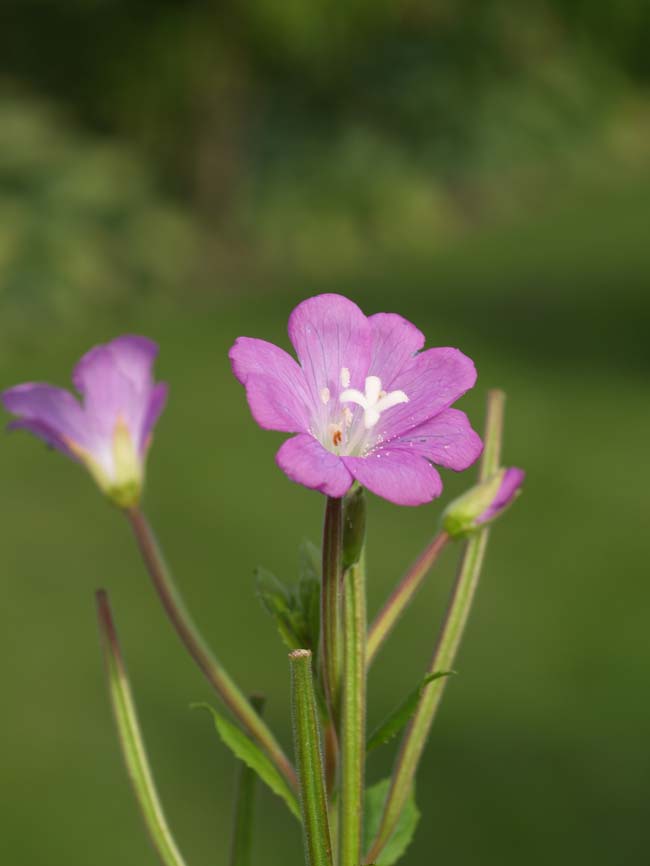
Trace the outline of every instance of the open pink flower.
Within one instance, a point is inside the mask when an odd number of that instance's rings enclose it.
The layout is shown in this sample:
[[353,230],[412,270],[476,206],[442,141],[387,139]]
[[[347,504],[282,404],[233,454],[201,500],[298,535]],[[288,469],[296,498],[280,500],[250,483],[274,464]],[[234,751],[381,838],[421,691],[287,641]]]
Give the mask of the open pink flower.
[[434,464],[459,471],[473,464],[483,447],[464,413],[449,407],[476,382],[474,363],[456,348],[435,348],[422,351],[425,336],[412,324],[397,314],[381,313],[366,317],[356,304],[340,295],[325,294],[303,301],[290,315],[288,332],[300,363],[280,348],[263,340],[239,337],[230,351],[233,372],[246,389],[251,414],[262,428],[299,434],[285,442],[277,452],[277,464],[292,480],[336,498],[344,495],[355,480],[376,494],[397,504],[418,506],[439,496],[443,485]]
[[164,383],[155,384],[152,377],[152,367],[158,352],[157,344],[143,337],[124,335],[104,345],[96,346],[81,358],[73,372],[73,383],[82,396],[82,403],[69,391],[44,383],[27,383],[5,390],[1,396],[5,408],[18,418],[9,427],[27,429],[50,445],[86,466],[102,490],[121,506],[127,507],[136,503],[140,495],[144,477],[144,466],[153,428],[166,403],[167,387]]

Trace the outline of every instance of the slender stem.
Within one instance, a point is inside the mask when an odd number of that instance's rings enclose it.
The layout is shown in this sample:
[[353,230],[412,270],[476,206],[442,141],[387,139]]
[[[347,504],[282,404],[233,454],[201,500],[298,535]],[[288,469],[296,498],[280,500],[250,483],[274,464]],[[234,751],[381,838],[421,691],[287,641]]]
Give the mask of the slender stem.
[[164,866],[185,866],[185,862],[177,847],[167,823],[155,786],[138,722],[136,710],[111,613],[108,595],[101,589],[96,595],[97,608],[111,701],[121,748],[127,770],[155,850]]
[[321,623],[320,660],[324,688],[331,716],[336,723],[338,719],[341,666],[341,645],[340,602],[342,571],[343,511],[342,499],[328,497],[326,505],[323,534],[322,559]]
[[331,840],[329,826],[327,799],[324,781],[319,729],[314,693],[311,661],[312,655],[309,650],[295,650],[289,655],[291,671],[291,701],[296,763],[298,772],[300,797],[307,866],[333,866]]
[[411,566],[402,579],[396,587],[369,629],[367,644],[367,665],[371,666],[380,648],[421,586],[427,574],[450,539],[446,532],[440,531],[433,539]]
[[217,659],[200,633],[185,605],[181,595],[174,583],[171,573],[166,564],[153,532],[144,514],[137,508],[126,510],[146,566],[158,595],[171,622],[190,654],[220,697],[249,734],[265,751],[293,788],[297,786],[295,771],[273,734]]
[[488,390],[484,440],[484,449],[479,469],[479,482],[485,481],[499,469],[501,461],[501,451],[502,445],[506,395],[503,391],[496,389]]
[[[396,762],[379,829],[367,856],[366,863],[374,863],[393,833],[413,786],[417,768],[448,678],[440,678],[427,685],[423,691],[417,710],[406,731]],[[489,534],[487,528],[477,532],[466,543],[449,604],[428,673],[451,669],[465,628],[479,579]],[[490,391],[488,395],[484,452],[479,472],[479,479],[484,480],[496,471],[499,465],[503,427],[504,395],[499,391]]]
[[[241,761],[238,770],[237,791],[233,821],[233,831],[230,856],[230,866],[251,866],[252,860],[252,851],[255,795],[257,776],[256,772]],[[262,716],[265,700],[262,695],[253,695],[250,699],[250,703],[258,714]]]
[[365,589],[365,558],[362,551],[359,561],[348,569],[344,577],[343,608],[343,658],[344,662],[342,696],[341,755],[341,782],[339,823],[340,831],[339,866],[359,866],[361,858],[366,724],[366,618]]

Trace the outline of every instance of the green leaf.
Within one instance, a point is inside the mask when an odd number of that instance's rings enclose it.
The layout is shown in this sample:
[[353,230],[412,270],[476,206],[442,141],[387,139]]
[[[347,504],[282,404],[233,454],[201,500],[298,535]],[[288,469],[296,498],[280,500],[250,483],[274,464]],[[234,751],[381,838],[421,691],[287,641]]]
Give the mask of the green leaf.
[[437,679],[451,675],[455,671],[446,671],[444,672],[437,672],[426,676],[420,684],[372,733],[368,738],[366,749],[368,753],[377,747],[390,741],[404,728],[414,714],[423,690],[429,683]]
[[[375,862],[374,866],[391,866],[403,856],[413,837],[420,817],[420,813],[415,801],[413,790],[403,810],[394,832],[381,853]],[[365,810],[363,850],[367,852],[379,829],[384,806],[390,785],[390,779],[385,779],[366,790],[364,806]]]
[[234,755],[255,771],[263,782],[275,793],[283,799],[293,814],[300,820],[300,808],[296,797],[287,782],[263,751],[246,734],[207,703],[192,704],[192,708],[199,708],[208,710],[212,716],[217,730],[223,742],[230,748]]
[[257,568],[256,575],[257,593],[264,607],[274,620],[282,639],[290,650],[304,647],[302,640],[304,629],[301,612],[296,609],[295,601],[290,590],[269,571],[263,568]]
[[261,568],[256,569],[257,593],[264,607],[274,620],[282,639],[289,649],[310,649],[315,652],[318,647],[320,627],[320,553],[316,547],[306,540],[301,546],[299,557],[299,578],[297,584],[293,587],[286,586],[267,569]]

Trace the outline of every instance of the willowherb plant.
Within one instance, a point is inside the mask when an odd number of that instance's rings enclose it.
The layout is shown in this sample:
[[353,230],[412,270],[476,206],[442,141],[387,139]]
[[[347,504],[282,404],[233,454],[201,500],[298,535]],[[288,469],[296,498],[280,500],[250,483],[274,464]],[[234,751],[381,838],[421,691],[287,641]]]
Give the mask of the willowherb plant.
[[[235,804],[230,866],[251,866],[254,781],[258,775],[285,803],[302,824],[307,866],[390,866],[403,855],[413,835],[419,814],[414,801],[415,774],[465,627],[483,563],[489,527],[520,493],[524,472],[500,466],[504,397],[498,390],[489,392],[483,443],[464,413],[451,405],[476,383],[473,361],[452,347],[423,350],[424,335],[400,315],[381,313],[366,317],[354,302],[333,293],[304,300],[289,317],[289,335],[299,360],[264,340],[240,337],[229,352],[234,374],[244,386],[252,415],[261,427],[296,434],[280,447],[276,462],[291,479],[325,495],[322,552],[305,546],[298,586],[289,588],[263,570],[258,573],[258,593],[289,649],[294,762],[289,759],[262,717],[263,699],[243,695],[193,623],[140,506],[146,456],[154,427],[167,399],[167,387],[151,378],[158,347],[144,337],[122,336],[85,354],[75,369],[73,381],[83,400],[60,388],[33,382],[5,390],[2,403],[16,418],[10,426],[25,428],[83,465],[129,521],[158,596],[183,643],[235,720],[208,706],[222,740],[243,763]],[[366,682],[369,666],[443,550],[454,541],[462,542],[459,567],[446,614],[427,673],[375,732],[366,733]],[[423,505],[442,495],[442,479],[433,464],[457,471],[467,470],[481,456],[478,483],[444,509],[439,531],[410,567],[369,627],[366,618],[366,489],[398,505]],[[111,698],[125,762],[156,851],[165,866],[186,866],[167,824],[148,763],[106,592],[97,592],[97,603]],[[402,734],[391,778],[369,788],[364,784],[367,753]]]

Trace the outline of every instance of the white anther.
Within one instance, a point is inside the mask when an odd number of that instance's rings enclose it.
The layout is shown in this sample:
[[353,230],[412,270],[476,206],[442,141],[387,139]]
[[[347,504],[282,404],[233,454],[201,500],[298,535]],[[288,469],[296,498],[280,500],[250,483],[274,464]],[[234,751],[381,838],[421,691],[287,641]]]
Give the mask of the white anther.
[[341,393],[339,398],[341,402],[352,402],[364,408],[364,425],[366,429],[372,428],[379,420],[382,412],[399,404],[408,402],[408,396],[401,390],[397,390],[387,393],[382,391],[380,378],[376,376],[368,376],[365,381],[365,395],[356,389],[348,389]]
[[330,398],[330,392],[329,388],[325,387],[320,391],[320,397],[323,404],[327,404],[329,402]]
[[353,412],[346,406],[343,410],[343,414],[344,422],[346,427],[350,427],[352,423],[353,419]]
[[342,367],[340,374],[340,378],[341,386],[345,389],[349,388],[350,382],[351,381],[350,372],[347,367]]

